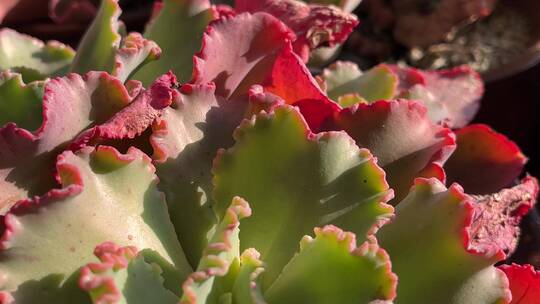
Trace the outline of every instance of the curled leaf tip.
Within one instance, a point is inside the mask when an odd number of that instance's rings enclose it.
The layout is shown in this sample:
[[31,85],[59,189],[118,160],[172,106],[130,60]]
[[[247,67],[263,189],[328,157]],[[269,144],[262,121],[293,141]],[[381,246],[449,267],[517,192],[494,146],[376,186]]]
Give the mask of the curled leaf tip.
[[118,288],[113,277],[107,275],[107,272],[117,272],[128,267],[128,264],[138,255],[138,251],[134,246],[121,247],[111,242],[106,242],[97,246],[94,251],[94,255],[102,262],[98,263],[91,263],[81,268],[78,284],[81,289],[89,292],[92,296],[94,303],[114,303],[120,300],[121,296],[121,292]]

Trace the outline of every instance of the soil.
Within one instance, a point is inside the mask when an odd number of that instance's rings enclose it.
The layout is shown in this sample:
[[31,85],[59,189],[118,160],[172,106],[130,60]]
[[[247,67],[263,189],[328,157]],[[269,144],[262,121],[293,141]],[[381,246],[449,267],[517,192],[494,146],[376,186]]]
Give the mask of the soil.
[[393,38],[392,28],[380,29],[381,17],[373,18],[364,11],[362,5],[355,12],[363,22],[351,36],[340,59],[352,60],[360,63],[361,68],[368,68],[380,62],[402,63],[424,69],[443,69],[468,64],[481,73],[505,64],[511,61],[517,56],[525,52],[532,41],[531,26],[524,15],[520,11],[500,2],[490,16],[465,25],[456,25],[453,30],[448,33],[443,41],[424,48],[414,48],[410,49],[402,45]]
[[414,48],[409,51],[405,60],[410,65],[425,69],[435,69],[448,68],[464,64],[468,64],[477,71],[482,73],[508,63],[517,56],[525,52],[531,41],[531,27],[525,17],[515,9],[500,5],[489,17],[461,28],[456,28],[448,34],[444,42],[423,49],[419,48]]

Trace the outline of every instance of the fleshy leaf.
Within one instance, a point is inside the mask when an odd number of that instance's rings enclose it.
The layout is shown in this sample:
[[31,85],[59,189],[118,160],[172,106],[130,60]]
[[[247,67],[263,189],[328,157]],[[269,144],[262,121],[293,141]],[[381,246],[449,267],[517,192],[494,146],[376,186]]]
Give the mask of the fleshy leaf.
[[242,123],[235,133],[236,144],[229,150],[220,152],[214,163],[214,186],[215,210],[220,218],[224,216],[225,208],[224,202],[231,200],[233,196],[239,195],[249,200],[254,215],[243,222],[243,228],[240,233],[241,249],[253,247],[260,251],[263,259],[269,266],[263,278],[263,289],[278,276],[280,270],[294,254],[296,241],[318,224],[335,223],[360,235],[364,235],[391,215],[393,209],[384,203],[392,196],[384,179],[384,173],[367,150],[360,150],[345,133],[336,132],[322,133],[315,135],[310,132],[298,111],[290,106],[276,107],[273,114],[263,113]]
[[394,222],[382,227],[377,234],[381,247],[386,249],[392,259],[392,270],[399,276],[399,287],[397,291],[397,299],[404,303],[497,303],[508,299],[507,280],[503,273],[491,265],[505,258],[504,251],[496,246],[485,247],[477,246],[472,242],[471,227],[475,213],[472,200],[464,194],[461,188],[455,184],[448,189],[437,179],[428,179],[418,178],[406,198],[397,205]]
[[34,130],[38,129],[42,122],[42,108],[41,104],[43,95],[43,83],[34,82],[27,85],[24,83],[20,74],[15,74],[8,71],[5,71],[0,74],[0,127],[10,122],[14,122],[19,126],[28,130]]
[[232,96],[239,87],[247,91],[250,86],[264,81],[272,67],[274,62],[280,51],[294,35],[278,20],[270,15],[263,13],[249,14],[245,13],[234,17],[220,20],[213,23],[206,31],[203,38],[203,46],[201,52],[195,56],[192,82],[196,84],[203,84],[213,81],[216,85],[216,94],[228,98]]
[[529,265],[521,265],[513,264],[511,265],[503,265],[499,267],[506,275],[508,277],[510,289],[512,293],[512,300],[510,304],[536,304],[540,298],[540,271],[535,270],[533,266]]
[[119,27],[119,23],[118,19],[121,13],[121,10],[118,4],[118,0],[102,0],[101,5],[95,18],[83,37],[77,49],[77,53],[73,61],[70,71],[75,73],[82,74],[91,71],[104,71],[111,72],[115,65],[115,59],[116,51],[120,48],[121,37],[118,31]]
[[[74,154],[68,150],[59,156],[57,164],[58,177],[64,188],[52,190],[41,197],[17,203],[3,218],[3,232],[0,241],[2,260],[0,267],[0,273],[4,279],[2,286],[3,290],[12,291],[22,284],[43,278],[48,275],[67,276],[74,272],[83,264],[91,261],[91,252],[96,245],[108,240],[120,244],[153,249],[177,267],[177,276],[185,276],[191,269],[186,261],[169,218],[165,201],[156,186],[157,181],[150,161],[140,150],[130,149],[127,155],[120,154],[113,148],[102,146],[94,150],[89,147]],[[40,293],[39,289],[28,289],[27,293]]]
[[[44,79],[50,76],[56,76],[65,74],[76,53],[70,47],[56,41],[50,41],[45,44],[41,41],[32,37],[17,32],[8,28],[0,29],[0,70],[19,68],[19,72],[22,72],[23,78],[26,82],[36,78]],[[25,79],[28,73],[31,79]]]
[[136,248],[132,246],[126,247],[120,247],[115,244],[110,242],[106,242],[96,247],[94,253],[99,259],[101,263],[89,263],[80,270],[79,284],[82,289],[88,291],[92,299],[92,303],[118,303],[135,304],[156,303],[171,304],[179,302],[177,296],[163,287],[163,279],[161,276],[161,270],[158,265],[145,262],[143,256],[137,252]]
[[70,148],[74,150],[84,146],[90,142],[94,143],[105,140],[133,139],[137,136],[142,134],[145,130],[149,129],[156,119],[161,116],[164,110],[171,104],[177,93],[172,87],[176,84],[176,77],[171,73],[162,76],[155,81],[148,90],[142,91],[135,97],[131,103],[119,111],[107,121],[85,131],[76,138],[71,145]]
[[[246,13],[235,17],[220,20],[212,24],[205,35],[201,52],[195,58],[194,76],[192,82],[196,84],[205,84],[213,81],[216,85],[216,94],[226,98],[234,98],[245,96],[253,85],[262,85],[265,91],[281,97],[286,103],[299,106],[303,114],[306,110],[310,115],[304,115],[313,131],[318,131],[326,120],[339,110],[339,106],[326,97],[300,58],[293,51],[289,40],[295,36],[285,26],[272,16],[264,13],[258,13],[251,15]],[[246,28],[254,29],[246,32]],[[226,53],[222,50],[231,50]]]
[[[379,65],[364,73],[360,70],[356,64],[349,62],[337,62],[323,71],[321,77],[325,82],[328,95],[335,101],[339,101],[340,97],[347,94],[357,94],[369,102],[385,99],[392,99],[396,94],[398,79],[392,70],[387,65]],[[345,107],[350,105],[339,102],[341,106]]]
[[171,218],[181,242],[184,246],[189,261],[195,269],[200,259],[200,255],[207,243],[207,234],[216,220],[211,209],[212,176],[211,171],[212,163],[218,148],[228,148],[233,144],[232,133],[243,117],[247,104],[244,99],[234,100],[226,100],[214,94],[215,88],[212,84],[196,85],[186,84],[181,87],[178,97],[174,100],[174,104],[164,110],[162,116],[154,123],[151,143],[154,149],[154,158],[156,162],[157,174],[160,179],[159,187],[166,195]]
[[249,248],[243,252],[240,258],[240,267],[232,291],[233,303],[244,304],[265,304],[266,302],[258,284],[258,278],[264,272],[263,263],[260,259],[260,255],[254,248]]
[[476,248],[478,251],[487,250],[491,247],[495,247],[499,248],[508,254],[513,253],[517,245],[520,233],[519,224],[521,220],[535,204],[538,194],[538,180],[528,176],[521,181],[518,185],[489,195],[473,195],[475,213],[472,222],[470,230],[471,240],[471,246]]
[[[193,61],[193,54],[197,52],[201,46],[202,34],[208,24],[212,19],[212,12],[209,8],[210,6],[208,0],[165,0],[159,14],[149,24],[144,34],[145,38],[155,41],[159,46],[163,52],[159,60],[147,64],[135,73],[132,78],[142,81],[144,85],[149,85],[157,77],[171,70],[176,74],[181,83],[188,81],[192,73]],[[175,31],[171,36],[171,30]],[[219,54],[219,58],[225,55]]]
[[145,39],[139,33],[133,32],[123,39],[120,49],[117,51],[114,68],[112,74],[116,77],[123,81],[125,81],[143,65],[159,58],[161,54],[161,50],[155,42]]
[[379,164],[384,170],[391,188],[395,191],[396,197],[395,204],[406,196],[416,177],[436,177],[444,182],[445,177],[442,166],[455,148],[455,138],[450,130],[439,125],[433,123],[427,118],[426,108],[417,102],[405,100],[379,101],[372,104],[360,104],[343,110],[335,117],[333,129],[346,131],[356,142],[359,146],[369,149],[377,159]]
[[225,294],[231,292],[234,281],[234,276],[227,278],[228,272],[237,272],[231,268],[234,260],[239,260],[239,242],[238,237],[240,220],[251,215],[251,210],[247,202],[238,197],[235,197],[226,212],[209,241],[208,245],[204,251],[200,262],[196,272],[190,275],[183,285],[184,294],[181,299],[180,303],[186,304],[191,303],[219,303],[219,298]]
[[[407,98],[421,101],[428,109],[429,116],[435,122],[445,121],[451,128],[459,128],[465,126],[473,119],[479,108],[479,103],[484,91],[483,83],[479,74],[467,66],[462,66],[447,70],[429,71],[422,71],[407,67],[400,67],[395,65],[390,67],[395,70],[400,79],[401,96]],[[408,93],[402,90],[407,87]]]
[[281,20],[284,23],[297,35],[293,45],[295,51],[306,63],[309,57],[309,50],[324,46],[332,46],[344,42],[358,23],[356,16],[344,12],[334,6],[310,4],[306,4],[301,1],[293,0],[235,0],[235,7],[236,11],[253,13],[258,12],[265,12],[270,14]]
[[131,98],[121,82],[105,73],[98,73],[92,72],[83,77],[72,73],[66,77],[49,80],[45,86],[43,100],[43,122],[39,129],[33,132],[18,127],[13,123],[9,123],[0,129],[0,210],[10,206],[19,200],[33,196],[43,194],[55,185],[52,174],[56,156],[73,138],[86,128],[106,121],[116,112],[130,102]]
[[300,250],[284,268],[282,273],[266,292],[265,297],[269,303],[370,303],[378,301],[393,300],[396,294],[397,276],[391,272],[390,259],[384,250],[380,249],[374,239],[369,242],[365,242],[357,248],[354,234],[330,225],[323,228],[315,228],[315,239],[305,235],[300,244]]
[[445,166],[449,182],[456,182],[463,186],[468,193],[477,194],[488,194],[493,193],[504,187],[511,185],[521,173],[525,164],[527,159],[522,153],[517,145],[503,135],[496,132],[487,126],[478,124],[468,126],[456,131],[457,141],[457,149],[449,159]]

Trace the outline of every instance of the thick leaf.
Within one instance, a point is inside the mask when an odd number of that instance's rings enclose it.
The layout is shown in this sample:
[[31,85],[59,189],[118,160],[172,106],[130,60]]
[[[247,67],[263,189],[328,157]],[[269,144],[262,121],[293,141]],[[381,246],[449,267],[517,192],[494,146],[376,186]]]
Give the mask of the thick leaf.
[[528,176],[521,181],[521,183],[511,188],[505,189],[489,195],[474,195],[472,197],[475,202],[474,207],[475,211],[473,221],[470,228],[471,242],[471,246],[475,247],[479,251],[485,251],[493,247],[498,248],[509,254],[513,253],[517,245],[520,233],[519,225],[522,219],[534,205],[538,196],[539,185],[536,179]]
[[397,278],[391,271],[390,259],[384,250],[380,249],[374,239],[356,247],[355,235],[330,225],[323,228],[315,228],[315,239],[305,235],[300,244],[300,250],[284,268],[282,273],[266,292],[265,297],[269,303],[369,303],[378,301],[393,300],[396,294]]
[[408,196],[396,206],[395,221],[381,228],[377,234],[381,247],[386,249],[392,259],[392,270],[399,276],[399,287],[397,291],[397,303],[497,303],[508,299],[507,280],[503,273],[491,265],[505,258],[503,250],[497,246],[482,247],[471,241],[474,235],[471,231],[475,212],[473,200],[464,194],[461,188],[455,184],[448,189],[437,179],[428,179],[418,178]]
[[406,196],[416,177],[436,177],[444,182],[445,177],[442,166],[455,148],[455,139],[453,133],[448,129],[433,123],[427,117],[426,108],[417,102],[405,100],[396,101],[379,101],[372,104],[359,104],[353,107],[342,110],[335,118],[333,130],[344,130],[354,139],[359,146],[369,149],[377,159],[379,164],[385,171],[390,187],[394,189],[396,196],[395,204]]
[[536,304],[540,298],[540,272],[534,269],[534,267],[530,265],[521,265],[513,264],[511,265],[503,265],[498,268],[505,272],[505,273],[508,278],[511,292],[512,292],[512,300],[509,304]]
[[456,182],[463,186],[468,193],[477,194],[488,194],[496,192],[502,188],[511,185],[521,173],[525,164],[527,159],[522,153],[517,145],[503,135],[496,132],[487,126],[478,124],[468,126],[456,131],[457,141],[457,148],[445,165],[445,169],[447,173],[449,182]]
[[240,256],[239,249],[239,239],[238,239],[240,220],[251,215],[251,210],[247,202],[238,197],[235,197],[226,212],[209,241],[208,245],[204,251],[200,262],[196,272],[190,275],[183,285],[184,294],[181,299],[180,303],[187,304],[220,303],[220,298],[231,292],[234,281],[235,275],[238,269],[234,269]]
[[290,44],[287,44],[281,51],[274,63],[270,72],[262,83],[264,86],[264,90],[280,97],[288,104],[298,106],[310,128],[314,132],[320,131],[327,122],[331,119],[333,115],[339,111],[340,107],[326,96],[299,57],[293,52]]
[[[264,13],[257,13],[253,15],[243,14],[213,23],[207,31],[203,40],[203,49],[195,58],[195,65],[193,83],[198,84],[205,84],[213,81],[216,85],[216,94],[225,98],[245,96],[254,84],[262,85],[265,91],[278,95],[287,103],[299,106],[303,114],[305,110],[310,114],[305,116],[312,130],[318,131],[326,120],[332,117],[333,113],[339,111],[339,106],[326,97],[300,58],[292,51],[292,47],[289,41],[294,35],[281,23],[273,17]],[[254,29],[246,32],[246,28]]]
[[[435,122],[443,121],[453,128],[459,128],[465,126],[473,119],[479,108],[479,103],[484,91],[483,83],[479,74],[467,66],[462,66],[447,70],[431,71],[422,71],[407,67],[394,66],[389,66],[395,70],[400,79],[400,90],[403,97],[420,101],[427,107],[430,118]],[[404,91],[406,87],[408,92]]]
[[125,81],[143,65],[159,58],[161,54],[161,50],[157,44],[153,41],[143,38],[139,33],[133,32],[123,39],[119,50],[116,52],[115,63],[112,73],[113,75],[123,81]]
[[[50,76],[62,75],[67,71],[75,53],[70,47],[56,41],[50,41],[45,44],[39,40],[10,29],[5,28],[0,30],[0,70],[25,67],[19,72],[23,72],[23,78],[26,81],[37,79],[44,79]],[[27,74],[29,74],[30,79],[26,79]]]
[[235,0],[235,8],[237,12],[265,12],[270,14],[281,20],[284,23],[297,35],[293,45],[295,51],[306,63],[309,57],[309,50],[324,46],[332,46],[344,42],[358,23],[356,16],[351,14],[346,13],[334,6],[306,4],[301,1],[293,0]]
[[45,86],[43,100],[43,121],[39,129],[33,132],[20,128],[15,124],[9,123],[0,129],[0,210],[10,206],[19,200],[44,193],[53,187],[55,183],[52,175],[56,156],[73,138],[86,128],[106,121],[115,113],[129,103],[131,99],[126,89],[121,82],[105,73],[97,73],[93,72],[83,77],[73,74],[48,81]]
[[214,94],[215,88],[212,84],[198,85],[185,84],[181,87],[178,97],[174,100],[174,104],[164,110],[162,116],[153,125],[153,133],[150,140],[154,151],[154,159],[156,160],[157,174],[160,179],[159,187],[165,193],[172,220],[180,240],[186,250],[186,254],[191,264],[195,269],[207,242],[207,235],[215,220],[211,207],[212,178],[211,169],[213,160],[219,148],[228,148],[233,144],[232,133],[242,119],[248,103],[243,99],[233,100],[226,100]]
[[118,0],[102,0],[101,5],[94,20],[83,37],[77,49],[77,53],[73,61],[70,71],[75,73],[82,74],[91,71],[104,71],[111,72],[115,65],[115,55],[120,46],[121,37],[118,32],[119,28],[119,23],[118,19],[121,13],[121,10],[118,4]]
[[120,247],[115,244],[110,242],[106,242],[96,247],[94,253],[100,261],[99,263],[89,263],[80,270],[80,275],[79,282],[81,289],[85,290],[90,294],[93,303],[111,303],[144,304],[153,302],[157,303],[172,304],[178,302],[178,298],[170,291],[163,287],[164,280],[161,276],[161,270],[158,265],[145,262],[143,256],[137,252],[136,248],[132,246],[126,247]]
[[239,88],[245,91],[253,84],[257,84],[266,79],[276,58],[281,50],[294,35],[278,20],[270,15],[263,13],[259,13],[252,15],[245,13],[232,18],[222,19],[212,24],[207,30],[203,38],[203,46],[201,52],[195,56],[192,82],[196,84],[204,84],[212,81],[216,83],[216,94],[228,98],[232,96]]
[[362,236],[392,214],[392,208],[384,203],[392,196],[384,179],[384,173],[367,150],[360,150],[345,133],[334,132],[312,135],[298,111],[290,106],[276,107],[273,114],[262,113],[249,121],[245,120],[235,133],[236,144],[230,150],[221,152],[214,163],[215,207],[218,217],[223,217],[226,207],[223,202],[230,201],[235,194],[249,199],[254,215],[243,222],[240,237],[242,249],[253,247],[260,251],[263,259],[269,266],[263,278],[263,287],[267,288],[294,253],[296,241],[318,224],[335,223]]
[[[191,271],[170,221],[163,195],[156,189],[157,180],[149,160],[140,150],[130,149],[127,155],[120,154],[113,148],[102,146],[95,150],[87,147],[76,154],[68,151],[59,156],[57,164],[57,173],[64,188],[52,190],[42,197],[20,202],[12,208],[3,218],[3,233],[0,241],[2,261],[0,265],[0,273],[5,279],[2,285],[3,290],[12,291],[22,284],[51,275],[64,277],[73,273],[83,264],[91,261],[91,253],[94,247],[106,241],[110,241],[120,244],[153,249],[177,267],[177,276],[184,276]],[[41,288],[26,290],[31,294],[39,294]]]
[[[206,27],[213,17],[207,0],[165,0],[159,14],[149,24],[144,34],[145,38],[155,41],[159,46],[163,52],[159,60],[149,63],[136,72],[131,78],[142,81],[144,85],[149,85],[157,77],[171,70],[176,74],[181,83],[188,81],[191,75],[193,66],[193,55],[200,49],[201,45],[202,35]],[[219,57],[224,56],[221,53]]]
[[24,83],[20,74],[13,73],[5,71],[0,74],[0,127],[10,122],[16,123],[19,126],[28,130],[34,130],[38,129],[42,122],[42,108],[41,104],[43,95],[43,83],[38,82],[34,82],[27,85]]
[[350,94],[357,94],[365,100],[369,102],[385,99],[392,99],[396,94],[398,79],[394,72],[387,65],[379,65],[364,73],[360,70],[356,64],[349,62],[343,62],[339,61],[323,71],[321,78],[325,83],[327,92],[330,98],[338,102],[341,106],[346,107],[351,105],[350,101],[342,101],[342,96]]
[[240,263],[241,265],[236,278],[233,288],[232,296],[233,298],[233,303],[244,304],[262,304],[266,303],[262,295],[262,293],[258,284],[258,278],[264,270],[263,263],[260,259],[260,255],[254,248],[249,248],[243,252],[240,258]]
[[142,91],[135,97],[131,103],[119,111],[107,121],[101,124],[95,126],[85,131],[81,134],[71,143],[70,148],[75,150],[86,145],[90,142],[94,143],[105,140],[111,140],[132,139],[140,135],[146,130],[150,128],[157,118],[161,116],[164,110],[171,104],[177,93],[172,87],[176,85],[176,77],[171,73],[162,76],[153,83],[148,90]]

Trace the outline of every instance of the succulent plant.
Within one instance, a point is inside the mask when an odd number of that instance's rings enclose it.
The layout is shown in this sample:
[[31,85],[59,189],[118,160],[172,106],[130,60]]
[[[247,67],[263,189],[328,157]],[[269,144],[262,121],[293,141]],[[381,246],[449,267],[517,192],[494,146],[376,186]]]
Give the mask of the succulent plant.
[[535,205],[539,183],[530,175],[518,180],[526,159],[514,143],[485,125],[467,125],[477,111],[484,86],[476,73],[465,67],[447,71],[425,71],[383,64],[363,73],[353,63],[337,62],[315,78],[304,64],[311,52],[325,45],[344,41],[357,19],[339,8],[281,0],[237,1],[236,7],[214,6],[203,0],[165,0],[143,34],[122,32],[117,0],[104,0],[76,52],[57,42],[45,43],[5,28],[0,32],[0,170],[0,303],[487,303],[538,303],[539,273],[530,266],[500,265],[518,244],[520,219]]

